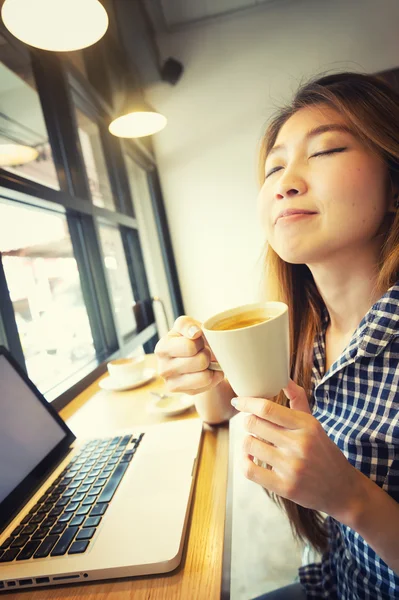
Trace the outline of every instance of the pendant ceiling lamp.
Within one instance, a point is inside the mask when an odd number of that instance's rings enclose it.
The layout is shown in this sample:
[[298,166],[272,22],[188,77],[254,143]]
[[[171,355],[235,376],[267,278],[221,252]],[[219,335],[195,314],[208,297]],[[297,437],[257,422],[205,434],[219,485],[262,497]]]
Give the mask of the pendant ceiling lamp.
[[16,166],[24,164],[31,162],[37,158],[39,153],[38,153],[37,149],[28,146],[16,144],[0,144],[0,167],[7,167]]
[[163,129],[167,125],[167,120],[165,116],[159,113],[148,104],[141,99],[132,99],[120,113],[120,116],[114,119],[109,126],[110,133],[117,137],[126,138],[138,138],[154,134]]
[[102,4],[97,0],[5,0],[1,12],[2,20],[9,31],[17,38],[28,45],[38,48],[51,51],[74,51],[90,46],[102,38],[108,27],[108,15]]

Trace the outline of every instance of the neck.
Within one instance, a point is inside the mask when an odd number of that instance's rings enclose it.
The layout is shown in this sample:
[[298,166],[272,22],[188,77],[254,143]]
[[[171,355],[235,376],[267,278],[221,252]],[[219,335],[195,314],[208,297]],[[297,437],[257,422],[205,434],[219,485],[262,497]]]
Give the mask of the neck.
[[379,298],[380,294],[374,290],[378,274],[377,259],[378,253],[372,250],[357,253],[355,257],[348,253],[333,257],[320,264],[307,265],[312,273],[315,283],[328,311],[330,319],[330,330],[336,334],[344,336],[353,333],[366,313]]

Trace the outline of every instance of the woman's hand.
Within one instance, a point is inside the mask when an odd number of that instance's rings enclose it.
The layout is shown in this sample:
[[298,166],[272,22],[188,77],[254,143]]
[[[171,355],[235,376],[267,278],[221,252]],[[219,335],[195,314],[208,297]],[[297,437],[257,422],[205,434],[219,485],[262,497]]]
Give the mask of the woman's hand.
[[172,329],[158,341],[155,349],[158,365],[158,372],[165,380],[167,389],[171,392],[182,392],[192,395],[207,391],[216,386],[224,379],[224,374],[219,371],[212,371],[208,369],[210,361],[216,360],[204,336],[199,322],[187,316],[181,316],[176,320]]
[[[343,517],[357,499],[362,485],[362,474],[352,466],[337,446],[331,441],[318,421],[311,414],[305,390],[291,380],[284,392],[289,400],[291,408],[284,407],[266,399],[247,397],[233,399],[232,404],[240,411],[251,413],[246,419],[245,428],[251,435],[246,436],[244,443],[244,472],[246,477],[282,497],[289,499],[302,506],[324,512],[343,522]],[[271,471],[254,464],[252,456],[271,466]]]

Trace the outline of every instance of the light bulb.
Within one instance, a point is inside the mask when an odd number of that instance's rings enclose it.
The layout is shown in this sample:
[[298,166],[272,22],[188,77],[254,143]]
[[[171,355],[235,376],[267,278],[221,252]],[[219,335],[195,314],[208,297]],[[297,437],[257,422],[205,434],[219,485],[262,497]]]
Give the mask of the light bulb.
[[135,111],[117,118],[109,125],[109,130],[114,136],[125,138],[136,138],[154,134],[164,128],[167,123],[166,117],[159,113],[155,112]]
[[0,167],[18,166],[19,165],[28,163],[34,160],[38,157],[38,151],[34,148],[28,146],[15,144],[0,144]]
[[53,51],[73,51],[87,47],[98,41],[105,33],[108,27],[108,16],[106,10],[98,0],[5,0],[1,12],[2,20],[9,31],[17,38],[25,43],[37,48]]

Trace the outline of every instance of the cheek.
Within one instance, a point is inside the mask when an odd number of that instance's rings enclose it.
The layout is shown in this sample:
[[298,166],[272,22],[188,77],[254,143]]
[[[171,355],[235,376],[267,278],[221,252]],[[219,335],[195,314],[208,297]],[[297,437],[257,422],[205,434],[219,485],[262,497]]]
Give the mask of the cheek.
[[257,214],[259,222],[264,231],[268,234],[270,233],[270,227],[271,213],[270,215],[271,207],[271,202],[268,200],[266,191],[264,187],[262,187],[258,195],[257,200]]
[[384,180],[374,169],[365,167],[358,167],[350,170],[340,181],[341,192],[340,197],[345,201],[346,207],[346,212],[349,218],[353,218],[356,222],[364,226],[378,227],[379,223],[383,218],[387,208]]

